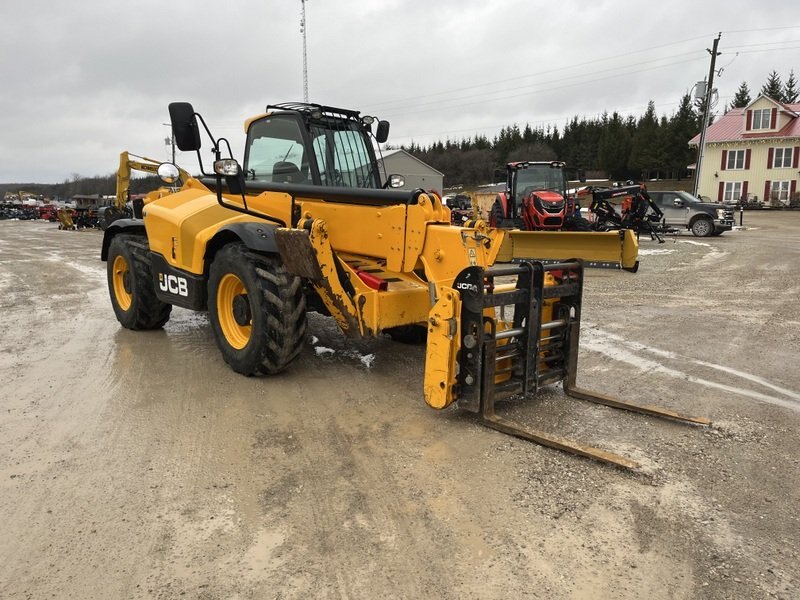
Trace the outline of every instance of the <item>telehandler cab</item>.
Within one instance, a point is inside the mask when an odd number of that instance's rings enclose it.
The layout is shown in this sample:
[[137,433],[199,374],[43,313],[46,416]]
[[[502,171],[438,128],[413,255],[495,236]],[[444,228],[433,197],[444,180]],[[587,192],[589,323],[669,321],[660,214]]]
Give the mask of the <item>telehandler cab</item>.
[[[211,328],[224,360],[236,371],[247,375],[272,374],[284,370],[303,349],[307,309],[331,315],[345,334],[356,337],[419,332],[428,334],[423,388],[425,401],[437,410],[453,405],[478,413],[485,425],[526,439],[628,468],[638,466],[627,458],[544,433],[524,429],[495,415],[496,400],[535,393],[542,386],[562,382],[567,395],[696,424],[708,422],[659,408],[638,406],[575,387],[584,268],[564,233],[495,230],[480,220],[463,227],[451,225],[450,212],[435,192],[391,189],[402,184],[400,176],[381,176],[372,141],[386,142],[389,124],[353,111],[312,104],[279,104],[245,123],[246,141],[243,166],[233,159],[227,139],[214,139],[204,121],[187,102],[168,106],[176,142],[181,151],[196,151],[203,177],[187,179],[180,190],[153,200],[144,207],[141,219],[119,219],[105,230],[101,256],[108,264],[108,281],[113,309],[122,325],[131,329],[154,329],[167,323],[172,305],[208,311]],[[593,243],[582,242],[580,259],[610,261],[632,270],[637,260],[637,244],[632,232],[589,233]],[[213,172],[207,175],[200,156],[201,127],[212,140]],[[170,180],[178,175],[177,166],[165,163],[159,171]]]

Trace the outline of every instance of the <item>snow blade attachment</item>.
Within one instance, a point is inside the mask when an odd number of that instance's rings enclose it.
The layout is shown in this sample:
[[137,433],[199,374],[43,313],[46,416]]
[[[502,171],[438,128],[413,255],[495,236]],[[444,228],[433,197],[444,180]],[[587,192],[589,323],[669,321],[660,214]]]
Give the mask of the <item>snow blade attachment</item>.
[[630,229],[622,229],[618,231],[601,232],[547,231],[532,231],[506,230],[497,258],[497,262],[508,262],[526,260],[548,262],[561,262],[578,257],[582,259],[584,267],[621,269],[632,272],[638,271],[638,242],[635,232]]

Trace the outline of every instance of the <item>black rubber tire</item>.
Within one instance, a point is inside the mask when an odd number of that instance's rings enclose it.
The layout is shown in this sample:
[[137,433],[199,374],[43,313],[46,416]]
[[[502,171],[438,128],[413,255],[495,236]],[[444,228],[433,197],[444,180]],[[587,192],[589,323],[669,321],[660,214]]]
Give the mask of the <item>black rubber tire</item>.
[[[140,235],[118,234],[113,238],[109,247],[107,262],[107,278],[111,303],[118,321],[127,329],[138,330],[149,330],[161,328],[169,319],[172,308],[171,304],[165,303],[157,298],[154,285],[149,248],[146,238]],[[116,295],[114,281],[120,274],[115,274],[115,267],[119,268],[118,256],[125,264],[128,272],[122,276],[126,281],[124,289],[128,302]]]
[[505,219],[505,215],[503,209],[500,199],[496,199],[492,205],[491,209],[489,213],[489,225],[492,227],[499,227],[503,219]]
[[[258,254],[249,250],[242,243],[234,243],[226,246],[218,252],[211,265],[208,286],[208,304],[209,318],[216,342],[226,363],[236,372],[247,375],[276,374],[286,369],[302,350],[306,331],[306,302],[302,278],[288,273],[278,257]],[[232,275],[240,281],[246,293],[239,296],[245,299],[249,318],[249,331],[244,346],[238,349],[226,335],[221,320],[218,298],[224,291],[219,287],[226,275]]]
[[711,219],[705,217],[701,217],[693,221],[691,225],[692,234],[697,237],[709,237],[714,231],[714,225]]

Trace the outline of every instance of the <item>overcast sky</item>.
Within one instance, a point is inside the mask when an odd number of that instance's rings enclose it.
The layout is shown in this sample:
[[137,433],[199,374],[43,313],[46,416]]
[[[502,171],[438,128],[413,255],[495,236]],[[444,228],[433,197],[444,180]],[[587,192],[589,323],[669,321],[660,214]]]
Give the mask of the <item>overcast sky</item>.
[[[717,81],[720,110],[746,80],[754,97],[773,68],[785,81],[791,68],[800,77],[800,11],[797,0],[775,0],[765,3],[712,0],[637,1],[425,0],[307,0],[306,5],[309,101],[357,110],[391,120],[390,144],[404,144],[496,134],[506,124],[562,127],[574,115],[593,118],[608,110],[639,116],[653,99],[659,115],[671,115],[686,92],[709,73],[709,53],[714,37],[722,31]],[[55,183],[79,176],[107,175],[115,171],[121,150],[160,159],[170,158],[167,104],[173,101],[190,101],[218,136],[227,136],[241,159],[244,118],[263,112],[265,104],[303,100],[303,39],[300,26],[301,0],[169,0],[52,2],[52,0],[0,1],[0,183]],[[178,152],[178,163],[195,172],[193,154]]]

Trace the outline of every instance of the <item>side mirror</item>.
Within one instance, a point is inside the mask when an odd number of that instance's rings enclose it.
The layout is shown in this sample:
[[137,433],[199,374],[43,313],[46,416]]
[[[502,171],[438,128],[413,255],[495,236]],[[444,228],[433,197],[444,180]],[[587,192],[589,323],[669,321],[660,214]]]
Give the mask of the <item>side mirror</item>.
[[679,207],[683,206],[683,201],[679,199],[675,198],[677,199],[673,199],[673,205],[677,207]]
[[493,182],[498,183],[505,182],[506,178],[506,170],[501,168],[495,168],[493,172]]
[[580,182],[585,183],[586,181],[586,172],[583,168],[578,171],[578,177]]
[[157,174],[164,183],[170,185],[176,182],[179,178],[179,171],[177,166],[172,163],[161,163],[157,169]]
[[404,176],[399,174],[392,174],[388,176],[386,187],[394,189],[400,188],[404,186],[405,184]]
[[378,143],[385,143],[388,139],[390,125],[388,121],[382,120],[378,122],[375,138]]
[[201,149],[201,141],[197,121],[194,110],[191,104],[186,102],[175,102],[168,105],[173,134],[176,140],[176,144],[181,151],[195,151]]

